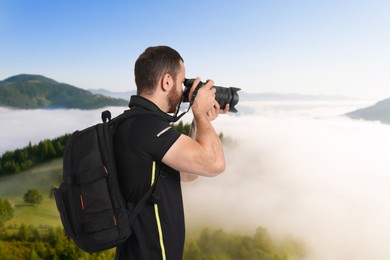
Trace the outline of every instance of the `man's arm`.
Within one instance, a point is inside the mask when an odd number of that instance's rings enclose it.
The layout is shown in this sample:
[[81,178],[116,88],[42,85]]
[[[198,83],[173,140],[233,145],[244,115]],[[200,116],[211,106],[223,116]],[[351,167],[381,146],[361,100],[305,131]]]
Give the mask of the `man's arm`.
[[[184,172],[180,172],[180,177],[182,182],[190,182],[195,180],[198,179],[199,176],[197,175]],[[192,138],[193,139],[195,138],[196,128],[196,123],[194,119],[192,122],[188,136]]]
[[[203,176],[216,176],[225,170],[225,162],[222,144],[218,135],[215,131],[211,123],[211,121],[219,114],[209,110],[219,110],[219,106],[215,100],[215,89],[212,81],[208,81],[203,87],[199,89],[197,96],[192,107],[194,118],[191,137],[182,135],[179,138],[166,153],[162,160],[164,163],[180,172],[183,172],[183,180],[188,178],[191,179],[195,177],[191,176],[184,176],[184,173],[193,174]],[[194,85],[198,84],[194,81]]]
[[[213,108],[209,110],[207,114],[210,120],[211,121],[218,117],[219,114],[223,113],[223,114],[228,112],[230,107],[229,104],[227,104],[224,110],[221,110],[219,105],[217,101],[215,101],[215,104]],[[186,182],[190,182],[196,180],[198,177],[198,175],[182,172],[180,172],[181,181]],[[190,130],[189,135],[192,139],[195,139],[196,135],[196,122],[197,121],[193,120]]]

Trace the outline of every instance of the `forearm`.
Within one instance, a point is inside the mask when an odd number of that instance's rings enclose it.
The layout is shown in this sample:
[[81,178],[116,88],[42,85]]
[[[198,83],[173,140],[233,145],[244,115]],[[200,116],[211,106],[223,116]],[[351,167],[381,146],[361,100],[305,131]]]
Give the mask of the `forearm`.
[[204,149],[204,154],[205,160],[209,161],[210,165],[219,169],[223,171],[225,167],[225,162],[223,148],[221,141],[219,137],[211,123],[208,117],[204,115],[194,115],[194,119],[191,128],[190,137],[197,141]]
[[[190,130],[188,136],[197,141],[207,152],[202,153],[203,156],[201,160],[205,161],[205,159],[210,159],[209,166],[211,169],[215,165],[219,165],[223,164],[223,169],[225,161],[223,153],[222,145],[219,138],[215,139],[216,134],[212,134],[216,132],[215,131],[210,122],[203,122],[195,118],[192,122]],[[181,181],[186,182],[190,182],[196,180],[198,177],[198,175],[182,172],[180,174]],[[200,130],[198,133],[197,121],[200,121]]]
[[[198,177],[198,175],[182,172],[180,173],[181,181],[184,182],[191,182],[197,179]],[[197,137],[197,121],[194,119],[192,122],[191,127],[189,133],[189,137],[191,137],[193,139],[198,141],[200,139],[198,138]]]

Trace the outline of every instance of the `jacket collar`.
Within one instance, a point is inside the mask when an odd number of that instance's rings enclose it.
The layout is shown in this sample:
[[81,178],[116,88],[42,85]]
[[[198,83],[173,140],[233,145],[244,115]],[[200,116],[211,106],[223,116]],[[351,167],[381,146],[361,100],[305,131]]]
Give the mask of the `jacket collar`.
[[133,95],[130,99],[129,106],[131,108],[135,107],[139,107],[149,111],[161,113],[169,122],[176,122],[177,120],[177,118],[168,114],[164,112],[155,104],[149,100],[141,96],[137,95]]

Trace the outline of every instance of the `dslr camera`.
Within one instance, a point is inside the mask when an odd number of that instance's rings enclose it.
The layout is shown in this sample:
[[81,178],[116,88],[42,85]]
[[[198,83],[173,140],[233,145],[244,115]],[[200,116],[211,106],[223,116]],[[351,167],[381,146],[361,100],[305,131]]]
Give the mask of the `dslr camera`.
[[[239,99],[238,91],[241,90],[240,88],[230,87],[213,86],[216,90],[215,96],[215,100],[219,103],[221,109],[224,109],[228,103],[230,105],[229,112],[238,112],[235,106],[238,103]],[[199,88],[201,88],[205,83],[200,81],[198,85],[196,87],[194,91],[193,97],[189,97],[189,93],[192,86],[195,80],[196,79],[186,79],[185,78],[184,83],[185,88],[183,92],[183,102],[190,102],[192,103],[194,99]]]

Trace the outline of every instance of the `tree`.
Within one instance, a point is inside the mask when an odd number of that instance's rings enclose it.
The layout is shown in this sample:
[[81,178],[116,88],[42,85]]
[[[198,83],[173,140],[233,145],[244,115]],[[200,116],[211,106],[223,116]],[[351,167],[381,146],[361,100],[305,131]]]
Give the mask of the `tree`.
[[25,195],[24,193],[24,198],[23,196],[25,202],[34,205],[36,205],[41,203],[43,199],[43,196],[41,192],[36,189],[29,189]]
[[179,132],[185,135],[189,135],[190,129],[191,129],[191,125],[187,123],[185,125],[181,120],[180,122],[176,124],[172,124],[172,127]]
[[7,199],[4,199],[0,198],[0,226],[2,226],[4,222],[12,218],[13,216],[14,210],[10,203]]
[[26,170],[36,165],[50,160],[54,158],[58,158],[63,156],[65,147],[70,135],[67,134],[51,140],[46,139],[42,141],[37,145],[32,145],[30,141],[28,145],[21,149],[17,149],[13,151],[6,151],[0,158],[0,174],[18,173],[21,171]]
[[184,254],[185,258],[185,259],[190,260],[195,260],[202,259],[202,251],[198,244],[195,240],[193,240],[187,245],[186,245]]

